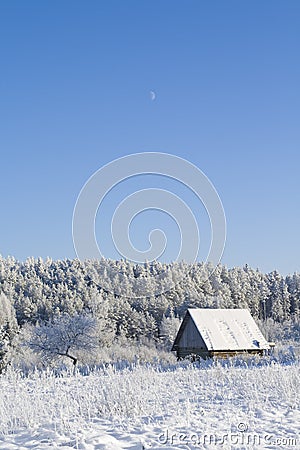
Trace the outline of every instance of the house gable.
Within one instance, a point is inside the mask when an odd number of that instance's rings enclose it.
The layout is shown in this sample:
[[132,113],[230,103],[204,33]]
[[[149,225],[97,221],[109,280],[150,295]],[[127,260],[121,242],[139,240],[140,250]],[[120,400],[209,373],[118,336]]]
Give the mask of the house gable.
[[193,320],[189,314],[186,323],[184,329],[180,337],[179,337],[177,345],[180,347],[191,348],[196,348],[203,349],[207,350],[206,344],[202,338],[200,333]]

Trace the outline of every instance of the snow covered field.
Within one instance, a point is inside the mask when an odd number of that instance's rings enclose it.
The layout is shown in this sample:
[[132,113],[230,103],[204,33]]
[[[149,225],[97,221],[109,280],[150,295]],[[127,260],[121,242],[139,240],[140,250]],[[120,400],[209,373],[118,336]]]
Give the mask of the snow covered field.
[[54,376],[51,372],[35,373],[26,378],[12,370],[0,377],[0,449],[48,449],[52,448],[67,449],[136,449],[163,449],[168,450],[201,448],[206,449],[259,449],[300,448],[299,424],[300,420],[300,393],[299,361],[286,364],[260,362],[248,364],[241,360],[237,362],[206,363],[200,366],[182,363],[166,368],[138,365],[120,369],[111,366],[93,371],[87,375],[68,375]]

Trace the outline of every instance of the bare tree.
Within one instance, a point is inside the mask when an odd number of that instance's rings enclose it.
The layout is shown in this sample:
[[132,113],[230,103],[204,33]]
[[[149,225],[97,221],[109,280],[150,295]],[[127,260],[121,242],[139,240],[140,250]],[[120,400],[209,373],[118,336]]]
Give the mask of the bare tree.
[[78,314],[71,316],[66,313],[60,316],[55,317],[52,321],[38,325],[34,328],[30,339],[27,345],[35,352],[42,354],[51,359],[60,356],[68,358],[72,361],[74,370],[75,371],[78,360],[78,352],[82,351],[89,352],[93,351],[98,346],[97,329],[97,321],[90,316],[82,314]]

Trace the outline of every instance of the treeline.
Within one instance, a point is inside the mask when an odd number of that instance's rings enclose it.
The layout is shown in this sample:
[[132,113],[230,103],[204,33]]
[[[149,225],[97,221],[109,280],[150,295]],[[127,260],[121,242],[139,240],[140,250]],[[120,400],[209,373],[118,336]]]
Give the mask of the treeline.
[[141,336],[150,337],[159,337],[162,321],[166,318],[181,318],[188,307],[249,308],[255,318],[263,320],[270,318],[277,322],[299,319],[300,277],[297,273],[284,277],[276,271],[264,274],[247,266],[243,267],[227,268],[221,264],[214,268],[208,264],[197,263],[188,265],[184,263],[164,264],[157,262],[138,265],[125,261],[115,261],[103,259],[99,261],[59,260],[29,258],[24,262],[20,262],[11,257],[0,259],[0,295],[4,294],[14,309],[19,328],[28,323],[35,324],[42,321],[48,321],[60,314],[65,313],[72,315],[85,311],[100,319],[114,334],[134,338]]
[[300,341],[299,310],[300,288],[300,274],[283,277],[276,271],[264,274],[247,266],[229,269],[220,264],[215,268],[208,264],[195,263],[190,265],[184,263],[164,264],[157,262],[138,265],[125,261],[102,260],[98,261],[60,260],[56,261],[29,258],[24,263],[10,258],[0,258],[0,375],[10,364],[25,371],[35,367],[45,368],[50,364],[58,364],[61,359],[90,365],[136,358],[149,362],[164,358],[171,358],[170,350],[182,318],[188,307],[249,308],[268,340]]

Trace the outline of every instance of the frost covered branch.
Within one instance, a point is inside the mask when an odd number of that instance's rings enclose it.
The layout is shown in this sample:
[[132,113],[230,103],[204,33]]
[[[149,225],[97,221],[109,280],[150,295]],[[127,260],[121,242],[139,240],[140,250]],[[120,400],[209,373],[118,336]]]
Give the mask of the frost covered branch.
[[35,352],[43,354],[47,357],[53,358],[60,356],[69,358],[72,362],[75,370],[78,360],[78,351],[92,352],[98,345],[96,320],[89,316],[82,314],[78,314],[71,316],[66,313],[60,316],[55,317],[52,321],[38,325],[33,329],[31,337],[27,345]]

